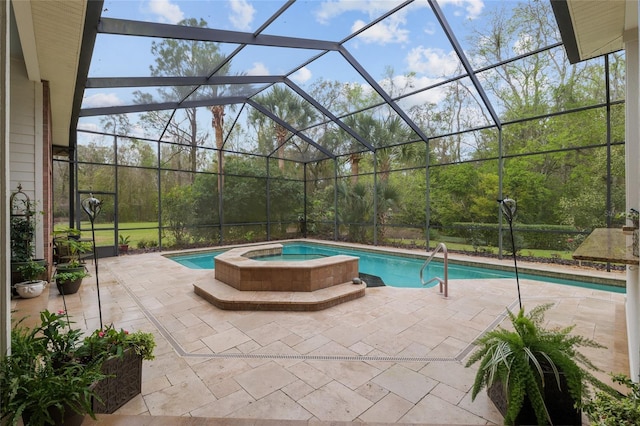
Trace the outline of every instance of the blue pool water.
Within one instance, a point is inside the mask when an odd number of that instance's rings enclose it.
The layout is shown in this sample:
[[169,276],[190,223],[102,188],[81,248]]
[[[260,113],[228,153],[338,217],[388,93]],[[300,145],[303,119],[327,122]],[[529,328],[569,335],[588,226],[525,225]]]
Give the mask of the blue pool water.
[[[312,258],[342,254],[355,256],[359,257],[359,272],[381,277],[385,284],[393,287],[422,288],[419,272],[425,260],[395,254],[375,252],[339,247],[331,247],[319,244],[305,243],[284,243],[283,248],[283,256],[274,256],[269,260],[302,260]],[[515,274],[509,271],[455,264],[450,262],[448,270],[450,280],[459,279],[515,278]],[[184,255],[170,256],[172,260],[193,269],[214,269],[214,257],[225,251],[221,250]],[[609,291],[620,293],[624,293],[625,289],[620,287],[556,278],[519,273],[521,279],[535,280]],[[443,277],[443,263],[435,258],[427,268],[424,275],[426,280],[432,277]]]

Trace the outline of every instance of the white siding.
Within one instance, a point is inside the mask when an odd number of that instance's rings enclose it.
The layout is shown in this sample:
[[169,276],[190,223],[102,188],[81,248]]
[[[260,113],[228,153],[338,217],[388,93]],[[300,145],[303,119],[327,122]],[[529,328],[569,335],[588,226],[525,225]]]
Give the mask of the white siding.
[[[37,208],[42,208],[42,145],[42,83],[28,80],[24,62],[13,58],[11,58],[11,65],[10,138],[10,189],[13,193],[21,183],[24,192],[28,195]],[[40,258],[44,257],[42,225],[40,220],[36,232],[36,257]]]
[[[10,125],[10,158],[11,182],[10,186],[14,191],[18,184],[22,184],[23,189],[31,198],[35,199],[35,148],[35,91],[35,83],[28,80],[23,62],[11,59],[11,82]],[[14,156],[19,154],[23,161],[14,161]]]

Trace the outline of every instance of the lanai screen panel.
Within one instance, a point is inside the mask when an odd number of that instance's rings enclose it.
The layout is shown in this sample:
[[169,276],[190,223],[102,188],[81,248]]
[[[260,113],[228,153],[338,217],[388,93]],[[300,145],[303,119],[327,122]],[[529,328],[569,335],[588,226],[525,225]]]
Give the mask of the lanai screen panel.
[[[288,85],[302,97],[308,96],[320,105],[306,124],[317,124],[344,119],[345,114],[363,114],[362,108],[388,108],[387,117],[377,117],[385,124],[392,123],[396,116],[410,129],[411,137],[368,143],[367,149],[500,124],[497,119],[508,120],[511,106],[503,82],[516,78],[518,69],[536,66],[548,76],[564,54],[549,5],[544,2],[415,2],[385,1],[363,2],[249,2],[239,3],[178,1],[164,6],[132,7],[132,3],[106,1],[89,76],[92,83],[106,85],[88,89],[84,105],[121,106],[151,102],[174,103],[157,115],[159,131],[161,120],[166,120],[160,134],[161,139],[177,141],[179,135],[170,133],[180,119],[179,110],[256,102],[275,87]],[[455,111],[464,118],[455,123],[428,125],[425,115],[452,116]],[[122,62],[113,46],[126,44],[133,51],[131,64]],[[289,132],[319,143],[315,135],[305,134],[305,126],[289,125]],[[500,33],[492,35],[487,28],[500,23],[507,15],[511,24]],[[100,82],[96,80],[106,77],[147,77],[148,80]],[[151,77],[195,78],[178,82],[166,80],[159,86]],[[255,146],[247,150],[238,137],[234,142],[242,152],[259,152]],[[492,64],[521,55],[517,61],[502,63],[498,69],[488,69]],[[552,45],[557,47],[528,56],[530,52]],[[500,114],[494,116],[488,103],[495,103]],[[219,77],[238,78],[236,82],[229,80],[214,82]],[[553,91],[541,89],[547,102]],[[555,77],[548,77],[547,85],[557,84]],[[201,124],[201,138],[205,129],[214,127]],[[364,136],[359,141],[354,148],[360,150]],[[535,106],[525,112],[535,116]],[[229,139],[230,131],[225,129],[225,141]],[[205,146],[214,146],[208,138]],[[251,83],[246,77],[257,78]],[[249,127],[245,122],[243,132]]]
[[91,162],[101,164],[115,164],[115,145],[113,136],[86,132],[77,132],[77,160],[83,162]]
[[[458,8],[449,7],[443,2],[439,2],[442,13],[447,20],[465,55],[475,70],[479,70],[501,61],[533,51],[537,48],[561,43],[561,38],[549,1],[485,1],[465,3],[464,13]],[[491,31],[496,28],[500,31]]]
[[[421,226],[432,237],[463,239],[468,243],[499,246],[497,196],[521,197],[524,209],[530,201],[558,208],[560,199],[570,199],[578,175],[613,182],[617,151],[623,149],[624,54],[598,58],[574,66],[568,65],[548,1],[294,1],[172,1],[141,4],[127,1],[106,1],[81,110],[77,149],[86,167],[100,161],[118,165],[129,172],[141,167],[148,181],[159,175],[158,215],[162,225],[173,230],[172,240],[194,243],[205,241],[253,241],[291,235],[298,211],[306,211],[310,234],[380,243],[394,234],[415,237]],[[182,236],[170,203],[192,202],[179,197],[197,189],[203,220],[190,219]],[[524,217],[530,226],[566,222],[565,218],[546,216],[536,206]],[[577,168],[586,151],[594,156],[591,166],[612,166],[610,176]],[[595,185],[594,199],[618,202],[617,187]],[[578,208],[593,212],[587,199],[571,199]],[[251,194],[253,216],[234,207],[246,208],[245,194]],[[379,196],[382,190],[397,191],[398,200]],[[307,204],[289,192],[306,189]],[[483,230],[470,230],[466,223],[488,224]],[[85,167],[80,174],[84,184],[92,171]],[[279,92],[286,94],[278,103],[268,98]],[[540,189],[536,199],[531,193],[530,182]],[[127,60],[122,59],[122,46],[128,46]],[[157,169],[148,166],[156,158]]]
[[294,69],[301,63],[307,61],[323,51],[322,50],[265,46],[247,46],[230,59],[230,66],[228,74],[235,75],[263,76],[268,75],[283,75],[288,73]]
[[208,84],[197,87],[186,99],[187,102],[192,101],[197,101],[210,100],[214,103],[218,103],[223,97],[250,97],[263,90],[267,87],[266,83],[257,84],[255,83],[248,83],[246,84],[222,84],[212,85]]
[[469,78],[463,78],[458,80],[431,88],[400,99],[398,103],[421,129],[426,134],[432,137],[461,132],[494,125],[491,115],[477,90],[472,83]]
[[383,98],[375,91],[371,85],[339,52],[331,51],[321,56],[305,66],[302,70],[294,75],[300,77],[294,81],[310,94],[324,107],[338,117],[384,102]]
[[[383,86],[392,98],[417,90],[425,88],[442,81],[464,73],[460,61],[428,3],[424,1],[417,1],[403,7],[395,13],[376,23],[346,42],[345,46],[362,66]],[[371,50],[375,50],[376,55],[370,55]],[[465,18],[469,14],[464,12]]]
[[[337,42],[346,38],[357,28],[374,21],[403,2],[396,0],[383,0],[370,2],[357,2],[297,1],[291,6],[274,22],[265,29],[265,34],[271,34],[314,39],[322,39]],[[291,25],[290,23],[304,21],[305,24],[300,26]]]
[[318,161],[327,158],[328,155],[316,147],[297,136],[293,136],[284,143],[281,148],[275,151],[270,157],[278,159],[282,158],[288,160],[301,163],[305,163]]

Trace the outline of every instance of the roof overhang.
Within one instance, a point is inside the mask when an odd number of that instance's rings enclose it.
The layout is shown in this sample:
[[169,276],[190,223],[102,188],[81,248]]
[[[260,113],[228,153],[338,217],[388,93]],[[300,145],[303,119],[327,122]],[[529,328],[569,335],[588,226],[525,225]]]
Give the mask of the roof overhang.
[[68,146],[72,116],[74,95],[76,87],[88,0],[67,0],[31,1],[13,0],[12,4],[19,38],[28,78],[33,82],[47,81],[49,85],[51,105],[52,139],[54,145]]
[[551,4],[558,24],[568,57],[572,64],[624,49],[625,32],[638,28],[638,4],[636,0],[631,1],[617,0],[552,0]]

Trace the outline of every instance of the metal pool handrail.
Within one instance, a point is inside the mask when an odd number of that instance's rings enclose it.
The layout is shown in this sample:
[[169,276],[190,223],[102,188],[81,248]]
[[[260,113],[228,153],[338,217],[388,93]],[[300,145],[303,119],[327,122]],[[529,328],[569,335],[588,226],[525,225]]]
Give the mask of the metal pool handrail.
[[[425,262],[422,267],[420,271],[420,279],[423,286],[427,285],[434,281],[438,281],[440,293],[444,293],[443,294],[446,299],[448,296],[448,253],[446,245],[443,243],[439,243],[429,257]],[[424,281],[423,277],[423,273],[425,269],[429,264],[434,257],[439,251],[443,252],[444,275],[444,279],[437,277],[432,278],[428,281]]]

